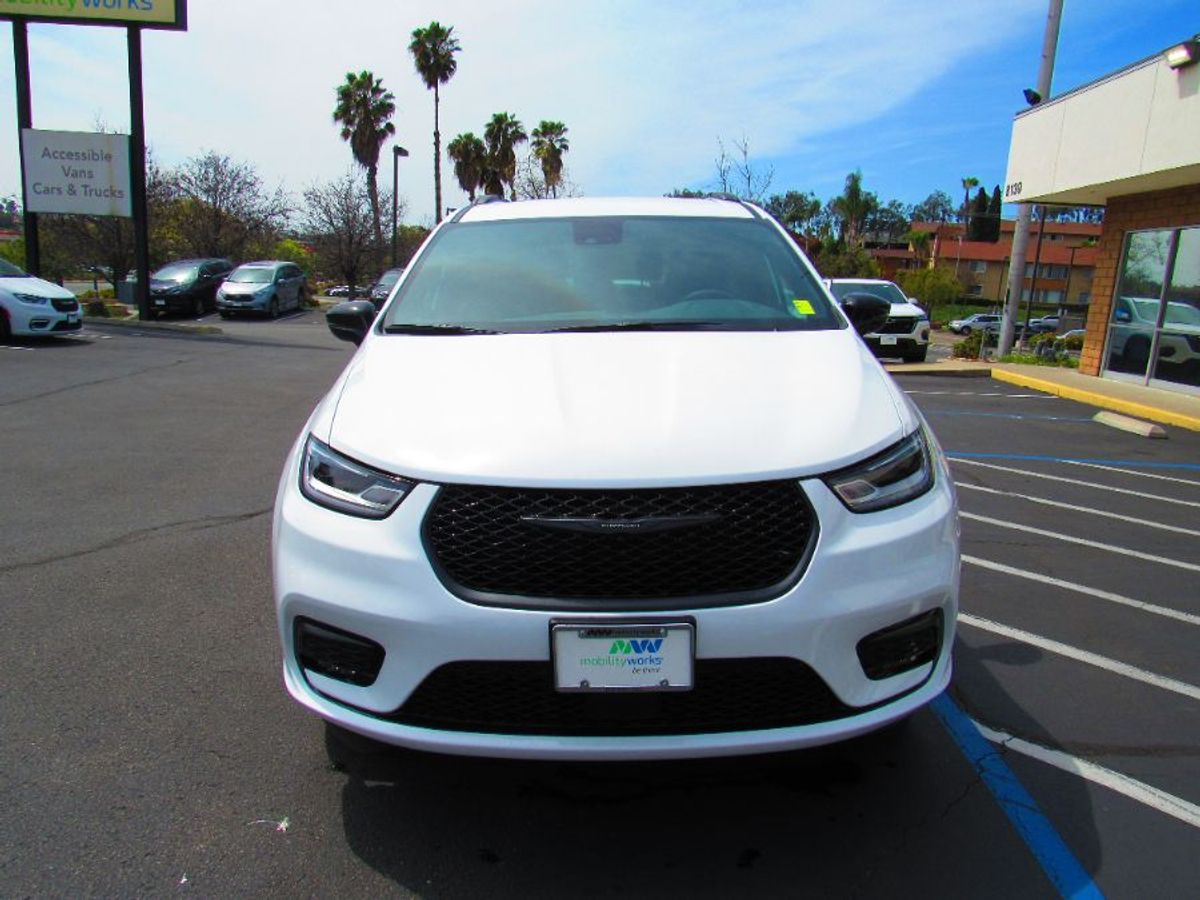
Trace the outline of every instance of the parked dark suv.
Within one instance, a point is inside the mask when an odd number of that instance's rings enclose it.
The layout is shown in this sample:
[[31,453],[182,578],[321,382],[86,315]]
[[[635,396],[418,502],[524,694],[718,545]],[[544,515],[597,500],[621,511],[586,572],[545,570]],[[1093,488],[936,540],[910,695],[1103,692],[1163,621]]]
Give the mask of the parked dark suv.
[[228,259],[201,259],[179,260],[165,265],[151,274],[150,291],[150,302],[153,317],[161,313],[183,313],[199,317],[215,308],[215,295],[218,287],[234,268]]

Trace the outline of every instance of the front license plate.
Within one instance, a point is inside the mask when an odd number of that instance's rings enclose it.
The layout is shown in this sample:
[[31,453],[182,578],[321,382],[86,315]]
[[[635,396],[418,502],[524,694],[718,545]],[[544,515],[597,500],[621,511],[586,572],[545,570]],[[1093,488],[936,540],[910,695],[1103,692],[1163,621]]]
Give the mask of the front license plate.
[[694,626],[689,623],[654,624],[623,626],[552,624],[552,650],[557,690],[562,691],[664,691],[689,690],[693,687]]
[[894,335],[880,335],[880,341],[881,345],[896,345],[898,342],[898,337]]
[[161,300],[156,300],[155,303],[158,306],[165,306],[167,301],[159,299]]

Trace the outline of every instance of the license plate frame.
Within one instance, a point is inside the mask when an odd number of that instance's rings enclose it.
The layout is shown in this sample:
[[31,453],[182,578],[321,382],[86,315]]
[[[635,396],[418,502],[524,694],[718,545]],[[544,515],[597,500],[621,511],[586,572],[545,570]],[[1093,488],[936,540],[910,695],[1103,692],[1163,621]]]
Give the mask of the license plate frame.
[[695,684],[695,622],[683,619],[673,619],[668,621],[583,622],[577,621],[555,621],[550,623],[550,651],[556,691],[566,693],[630,693],[690,691]]
[[895,346],[898,342],[898,337],[895,335],[880,335],[880,342],[882,346]]

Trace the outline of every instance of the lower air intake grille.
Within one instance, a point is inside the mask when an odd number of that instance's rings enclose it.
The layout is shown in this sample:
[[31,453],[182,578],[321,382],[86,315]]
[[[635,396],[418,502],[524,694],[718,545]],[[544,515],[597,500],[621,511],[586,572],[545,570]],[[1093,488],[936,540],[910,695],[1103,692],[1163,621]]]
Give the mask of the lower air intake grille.
[[382,718],[402,724],[444,730],[501,734],[590,736],[667,735],[729,732],[800,725],[839,719],[865,710],[844,705],[810,667],[792,658],[698,659],[695,665],[695,689],[685,692],[579,694],[555,692],[551,663],[530,661],[458,662],[442,665],[427,677],[399,710]]

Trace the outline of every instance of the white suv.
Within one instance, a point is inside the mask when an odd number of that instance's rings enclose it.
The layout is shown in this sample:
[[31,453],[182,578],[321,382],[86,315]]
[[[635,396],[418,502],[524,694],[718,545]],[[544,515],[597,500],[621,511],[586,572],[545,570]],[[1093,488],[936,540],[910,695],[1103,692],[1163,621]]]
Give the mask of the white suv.
[[339,729],[413,748],[461,754],[586,759],[687,757],[774,751],[845,739],[898,720],[935,698],[949,683],[959,575],[956,502],[944,459],[920,414],[854,334],[883,322],[887,304],[859,293],[837,306],[787,234],[757,206],[719,199],[586,199],[475,203],[441,224],[424,244],[380,314],[368,300],[340,304],[326,316],[334,333],[361,346],[304,427],[284,466],[275,509],[273,550],[275,595],[285,686],[295,699]]
[[927,313],[906,295],[897,285],[890,281],[873,279],[839,279],[830,279],[826,282],[834,296],[839,300],[852,293],[868,293],[879,297],[890,303],[890,310],[887,320],[877,331],[864,334],[863,339],[878,357],[898,357],[907,362],[925,362],[927,358],[930,330],[930,323]]

